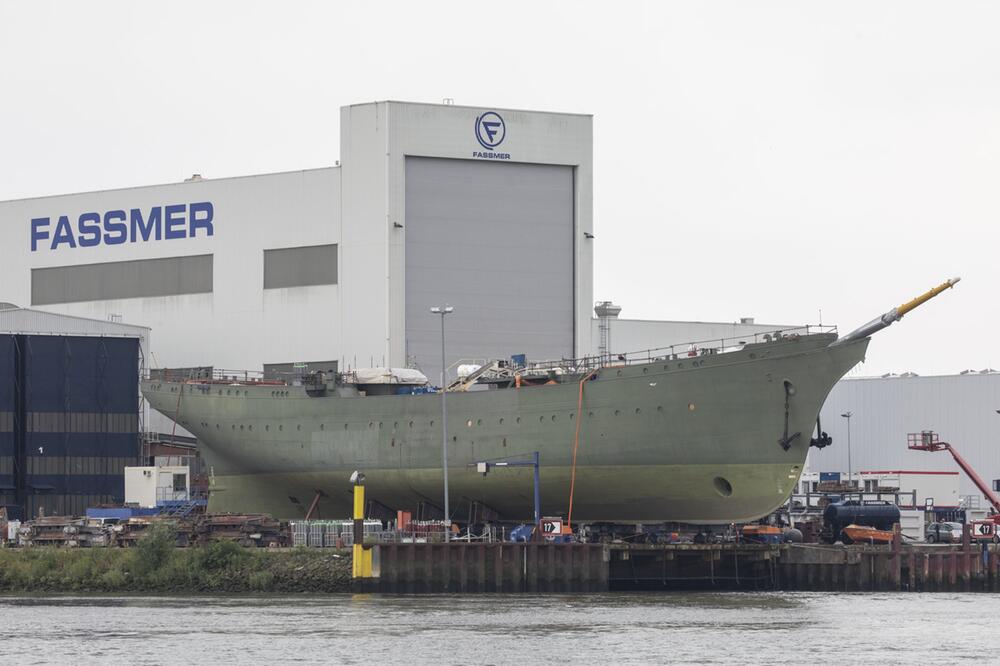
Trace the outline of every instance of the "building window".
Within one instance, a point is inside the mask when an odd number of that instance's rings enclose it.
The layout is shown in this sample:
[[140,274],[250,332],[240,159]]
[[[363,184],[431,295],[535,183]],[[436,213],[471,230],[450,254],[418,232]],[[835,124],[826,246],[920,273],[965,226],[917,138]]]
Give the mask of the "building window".
[[197,255],[175,257],[42,268],[36,268],[31,270],[31,305],[40,305],[120,299],[168,296],[213,292],[213,255]]
[[268,289],[337,284],[338,273],[337,244],[264,250],[264,273],[263,288]]

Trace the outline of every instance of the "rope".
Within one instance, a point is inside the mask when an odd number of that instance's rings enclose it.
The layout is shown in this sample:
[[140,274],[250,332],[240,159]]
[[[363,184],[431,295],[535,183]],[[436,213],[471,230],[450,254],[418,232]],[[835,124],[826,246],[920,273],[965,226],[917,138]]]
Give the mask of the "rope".
[[567,522],[567,527],[572,529],[572,521],[573,503],[575,487],[575,476],[581,424],[583,418],[582,413],[583,388],[585,383],[597,374],[597,370],[593,370],[579,381],[579,388],[577,414],[571,470],[571,481],[569,499],[569,504]]

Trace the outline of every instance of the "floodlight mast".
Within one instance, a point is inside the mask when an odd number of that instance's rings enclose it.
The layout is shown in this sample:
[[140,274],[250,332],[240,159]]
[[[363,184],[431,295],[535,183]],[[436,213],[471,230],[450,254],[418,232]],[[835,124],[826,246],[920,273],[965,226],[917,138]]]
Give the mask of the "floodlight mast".
[[447,415],[446,396],[447,392],[446,377],[445,326],[445,316],[455,311],[452,305],[430,307],[430,313],[441,316],[441,369],[440,380],[442,419],[442,453],[444,485],[444,516],[446,531],[445,538],[450,541],[450,513],[448,467],[448,454]]

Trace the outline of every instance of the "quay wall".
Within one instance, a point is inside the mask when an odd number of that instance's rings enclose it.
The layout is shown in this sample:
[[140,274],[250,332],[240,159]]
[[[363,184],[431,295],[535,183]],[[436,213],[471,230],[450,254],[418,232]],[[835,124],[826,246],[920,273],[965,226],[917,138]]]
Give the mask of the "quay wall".
[[365,546],[372,551],[372,577],[352,579],[350,550],[304,548],[254,549],[223,541],[195,548],[175,548],[172,543],[150,543],[143,539],[136,548],[64,548],[44,547],[0,549],[0,593],[326,593],[371,592],[415,594],[430,593],[586,593],[633,590],[668,591],[717,590],[845,591],[1000,592],[1000,549],[996,546],[826,546],[807,544],[757,545],[746,544],[672,545],[510,543],[388,544]]
[[969,543],[952,546],[921,546],[898,543],[891,545],[832,546],[808,544],[741,544],[675,545],[506,543],[396,544],[365,546],[372,550],[373,577],[353,580],[354,591],[397,593],[559,593],[640,590],[680,591],[685,590],[935,591],[1000,591],[1000,548]]

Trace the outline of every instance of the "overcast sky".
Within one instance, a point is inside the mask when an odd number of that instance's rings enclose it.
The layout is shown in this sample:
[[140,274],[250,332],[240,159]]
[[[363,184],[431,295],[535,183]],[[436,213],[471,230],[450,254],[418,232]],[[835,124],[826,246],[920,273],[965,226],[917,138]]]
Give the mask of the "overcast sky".
[[746,315],[770,323],[833,323],[844,332],[955,274],[965,278],[959,286],[875,338],[861,374],[910,371],[931,375],[1000,365],[997,250],[1000,235],[1000,7],[997,3],[845,2],[703,3],[465,2],[263,3],[259,2],[59,3],[0,1],[0,200],[176,181],[197,172],[209,178],[327,166],[339,159],[339,106],[381,99],[439,102],[449,96],[458,104],[590,113],[595,116],[595,298],[615,300],[629,318],[732,321]]

